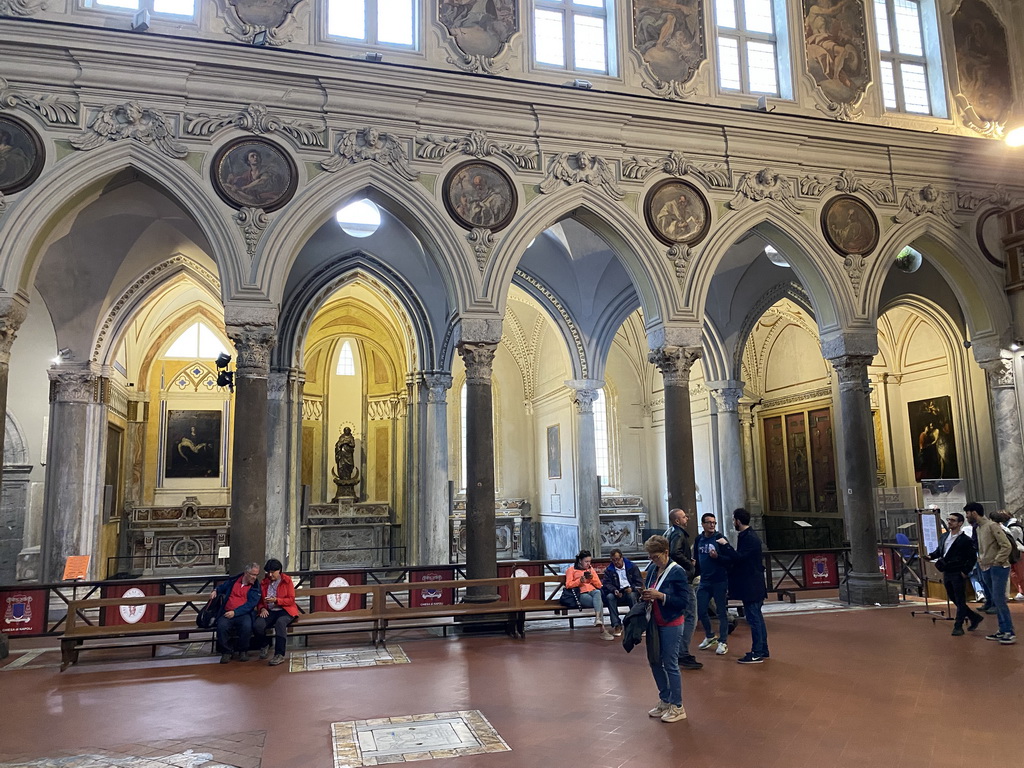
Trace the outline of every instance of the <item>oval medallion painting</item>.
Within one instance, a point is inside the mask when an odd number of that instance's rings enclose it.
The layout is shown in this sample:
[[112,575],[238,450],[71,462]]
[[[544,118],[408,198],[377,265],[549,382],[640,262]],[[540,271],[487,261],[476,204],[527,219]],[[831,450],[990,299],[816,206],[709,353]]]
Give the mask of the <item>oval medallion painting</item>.
[[866,255],[877,245],[879,237],[879,225],[872,211],[864,202],[854,196],[842,195],[831,199],[822,210],[821,223],[823,232],[831,247],[842,255]]
[[446,178],[443,189],[444,203],[449,213],[457,223],[468,229],[483,228],[498,232],[509,224],[516,210],[517,196],[511,179],[499,168],[489,163],[478,161],[468,161],[453,168]]
[[220,197],[235,208],[258,208],[268,212],[281,208],[293,197],[297,186],[297,172],[290,158],[284,150],[271,142],[261,139],[242,138],[225,145],[215,155],[211,171],[214,187]]
[[13,117],[4,116],[0,118],[0,193],[9,194],[25,189],[40,175],[45,159],[42,144],[38,136],[28,125]]
[[697,243],[706,235],[710,226],[710,210],[704,197],[692,184],[675,179],[669,179],[656,184],[647,195],[644,206],[644,213],[649,227],[659,240],[669,245],[685,244],[690,245]]

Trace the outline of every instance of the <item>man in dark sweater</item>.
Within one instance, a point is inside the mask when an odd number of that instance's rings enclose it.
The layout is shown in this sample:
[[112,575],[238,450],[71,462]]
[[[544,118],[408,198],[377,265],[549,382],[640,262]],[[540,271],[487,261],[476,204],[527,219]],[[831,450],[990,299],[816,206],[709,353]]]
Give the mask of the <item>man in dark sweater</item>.
[[687,578],[690,596],[685,613],[685,621],[679,651],[679,665],[681,669],[693,670],[701,669],[703,665],[691,654],[689,649],[696,623],[696,595],[693,582],[698,572],[692,554],[689,534],[685,528],[689,520],[687,511],[677,508],[670,511],[669,516],[670,527],[664,534],[669,541],[671,559],[683,568]]
[[[727,606],[728,574],[724,561],[720,561],[717,555],[719,533],[716,529],[717,522],[714,513],[704,513],[701,518],[702,531],[697,537],[694,546],[694,552],[700,574],[700,583],[697,589],[697,613],[704,630],[705,638],[698,647],[702,650],[714,650],[717,655],[725,655],[728,651],[727,640],[729,629]],[[719,626],[718,637],[714,633],[708,608],[713,599]]]
[[985,617],[970,609],[966,599],[966,582],[977,561],[977,551],[971,538],[963,532],[965,516],[958,512],[951,512],[946,521],[948,530],[940,538],[937,548],[927,556],[943,575],[943,583],[949,599],[956,607],[956,611],[952,636],[964,636],[964,621],[969,621],[968,629],[973,632]]
[[767,593],[761,540],[750,526],[750,513],[742,507],[733,511],[734,528],[738,531],[735,548],[723,536],[717,539],[718,548],[717,556],[723,560],[729,569],[729,597],[742,601],[744,608],[744,616],[750,628],[752,644],[751,651],[737,661],[742,664],[759,664],[769,658],[767,631],[761,610]]

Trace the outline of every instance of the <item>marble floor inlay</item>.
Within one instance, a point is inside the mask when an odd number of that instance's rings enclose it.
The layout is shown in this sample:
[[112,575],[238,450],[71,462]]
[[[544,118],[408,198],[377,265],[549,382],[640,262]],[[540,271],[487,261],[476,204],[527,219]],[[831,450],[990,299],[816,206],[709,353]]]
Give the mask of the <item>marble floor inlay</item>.
[[410,663],[409,657],[399,645],[389,645],[381,648],[367,648],[367,647],[320,650],[293,653],[289,655],[290,672],[296,672],[403,664]]
[[352,768],[510,751],[510,748],[478,710],[455,711],[333,723],[332,728],[332,739],[334,747],[334,768]]
[[263,730],[214,736],[125,744],[102,748],[88,747],[78,750],[64,750],[59,753],[40,757],[17,758],[11,759],[0,756],[0,768],[261,768],[265,734]]

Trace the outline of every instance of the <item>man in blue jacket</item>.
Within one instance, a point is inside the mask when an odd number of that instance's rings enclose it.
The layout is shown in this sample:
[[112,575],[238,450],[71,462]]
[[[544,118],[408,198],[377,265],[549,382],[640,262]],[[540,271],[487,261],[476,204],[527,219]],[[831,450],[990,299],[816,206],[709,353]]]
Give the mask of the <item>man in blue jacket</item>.
[[742,664],[758,664],[769,658],[766,627],[762,613],[763,604],[767,595],[761,542],[757,535],[750,527],[750,514],[745,508],[738,508],[733,513],[734,526],[738,533],[735,549],[723,536],[716,540],[718,547],[717,557],[725,561],[729,568],[729,597],[743,602],[744,614],[751,631],[752,650],[737,661]]
[[[261,569],[259,563],[249,563],[243,572],[223,582],[216,587],[214,594],[224,598],[224,604],[216,624],[216,635],[218,647],[221,653],[220,663],[228,663],[232,656],[232,649],[236,652],[240,661],[249,661],[248,652],[253,629],[253,621],[255,609],[261,597],[261,591],[258,579]],[[234,650],[230,645],[228,639],[229,632],[233,627],[237,632],[237,640]]]
[[622,621],[619,615],[619,607],[624,605],[630,608],[637,604],[640,592],[644,589],[643,575],[635,564],[623,555],[621,549],[615,548],[610,553],[610,563],[601,575],[603,600],[609,612],[613,636],[622,636]]
[[[716,655],[724,655],[729,651],[726,641],[729,631],[729,624],[727,608],[728,572],[724,560],[718,557],[718,545],[717,540],[721,535],[716,529],[717,522],[714,513],[704,513],[701,518],[702,531],[697,537],[694,546],[694,556],[698,563],[700,575],[700,583],[697,589],[697,614],[705,633],[705,638],[697,647],[702,650],[715,650]],[[709,610],[710,600],[714,600],[719,627],[718,637],[714,636]]]

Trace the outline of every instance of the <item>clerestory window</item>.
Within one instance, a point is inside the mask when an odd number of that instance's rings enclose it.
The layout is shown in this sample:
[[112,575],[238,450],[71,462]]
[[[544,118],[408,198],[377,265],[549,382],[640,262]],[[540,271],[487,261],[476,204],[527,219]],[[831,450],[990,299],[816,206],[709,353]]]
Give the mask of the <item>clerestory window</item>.
[[614,74],[616,67],[614,52],[614,0],[534,0],[534,57],[537,64],[585,73]]
[[192,19],[196,13],[196,0],[84,0],[83,7],[101,10],[117,10],[130,11],[149,10],[153,15],[169,16]]
[[786,15],[786,0],[715,0],[719,86],[722,90],[754,95],[764,95],[792,98]]
[[875,0],[874,4],[884,106],[891,111],[927,115],[943,115],[945,111],[935,9],[932,0]]
[[415,49],[418,33],[418,3],[413,0],[328,0],[327,13],[327,33],[329,37],[351,40],[373,45],[384,45]]

